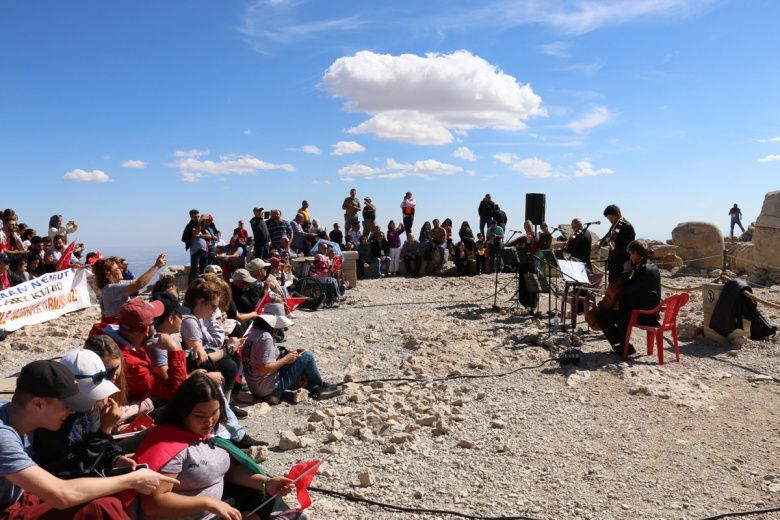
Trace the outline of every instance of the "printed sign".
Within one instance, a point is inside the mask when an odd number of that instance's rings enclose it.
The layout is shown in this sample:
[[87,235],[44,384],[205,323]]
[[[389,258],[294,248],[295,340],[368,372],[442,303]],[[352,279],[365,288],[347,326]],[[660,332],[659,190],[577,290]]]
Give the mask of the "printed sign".
[[92,306],[87,286],[87,272],[83,269],[73,270],[67,269],[53,273],[47,273],[42,276],[0,292],[0,330],[11,332],[28,325],[46,322],[70,312]]

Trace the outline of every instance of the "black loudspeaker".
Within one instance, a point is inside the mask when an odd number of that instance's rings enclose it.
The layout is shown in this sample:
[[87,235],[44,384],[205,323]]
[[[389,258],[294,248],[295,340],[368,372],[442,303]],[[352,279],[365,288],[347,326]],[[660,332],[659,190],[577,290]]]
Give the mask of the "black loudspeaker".
[[535,225],[539,225],[545,222],[545,204],[546,196],[542,193],[527,193],[525,203],[525,220],[530,220]]

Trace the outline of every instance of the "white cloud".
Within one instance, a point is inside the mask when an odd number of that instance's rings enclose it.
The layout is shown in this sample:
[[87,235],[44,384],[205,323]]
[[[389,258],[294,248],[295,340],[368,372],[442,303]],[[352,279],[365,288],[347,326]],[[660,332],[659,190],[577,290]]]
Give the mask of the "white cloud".
[[330,65],[323,78],[324,85],[333,96],[348,99],[342,109],[352,112],[363,112],[371,115],[369,119],[349,130],[353,134],[373,134],[381,139],[428,145],[450,144],[454,141],[453,133],[479,128],[518,130],[525,127],[525,122],[529,117],[546,115],[541,99],[527,84],[522,85],[512,76],[505,73],[481,58],[466,51],[458,51],[451,54],[430,53],[424,56],[405,54],[398,56],[382,55],[369,51],[361,51],[353,56],[339,58]]
[[547,55],[560,58],[567,58],[570,54],[571,43],[563,41],[558,41],[540,45],[539,49],[541,53]]
[[564,72],[572,72],[584,75],[589,77],[594,75],[602,69],[604,65],[604,61],[599,59],[595,61],[587,63],[576,63],[557,69]]
[[252,134],[252,130],[250,129],[245,129],[244,131],[243,129],[243,134],[248,136]]
[[210,153],[209,149],[202,149],[204,150],[196,149],[192,149],[188,150],[178,150],[173,153],[173,156],[179,158],[198,158],[209,154]]
[[365,152],[365,147],[359,143],[352,141],[340,141],[335,144],[331,145],[333,149],[330,155],[349,155],[349,154]]
[[467,147],[463,146],[457,149],[453,154],[454,157],[466,161],[473,162],[477,160],[477,157],[474,152]]
[[590,130],[607,122],[613,117],[607,108],[603,106],[596,106],[591,111],[579,118],[571,122],[567,126],[574,132],[580,134],[588,132]]
[[531,0],[519,1],[494,0],[477,9],[467,9],[460,12],[445,14],[439,22],[439,26],[445,29],[450,28],[499,27],[506,28],[532,24],[546,25],[561,33],[574,35],[587,33],[602,27],[622,24],[645,18],[657,17],[678,18],[693,15],[714,4],[718,0],[555,0],[535,1]]
[[525,178],[551,178],[564,177],[561,173],[557,172],[551,164],[537,158],[531,158],[527,159],[523,159],[516,162],[512,165],[512,170],[522,173]]
[[765,156],[758,160],[759,163],[766,163],[771,162],[780,161],[780,155],[776,154],[771,154]]
[[493,158],[498,162],[502,164],[511,164],[515,162],[520,160],[520,157],[515,154],[506,152],[499,153],[493,154]]
[[121,166],[124,168],[133,169],[141,169],[145,168],[148,164],[147,162],[140,160],[129,160],[124,162]]
[[290,163],[277,164],[268,162],[250,155],[224,155],[219,157],[219,161],[204,160],[194,157],[179,156],[182,158],[172,162],[168,166],[179,170],[184,181],[189,182],[194,182],[208,175],[220,176],[229,175],[248,175],[255,174],[261,171],[270,171],[275,170],[289,172],[295,172],[295,167]]
[[773,143],[780,142],[780,136],[776,136],[778,137],[773,137],[766,139],[762,139],[758,140],[758,142],[763,143]]
[[615,172],[608,168],[603,168],[595,169],[589,161],[580,161],[576,163],[576,169],[574,173],[574,177],[589,177],[601,175],[611,175]]
[[321,149],[314,145],[305,145],[299,148],[290,148],[287,150],[292,151],[300,152],[314,155],[321,155]]
[[74,182],[93,182],[100,183],[111,182],[112,180],[104,171],[98,170],[87,171],[82,169],[75,169],[66,173],[63,177],[64,180]]
[[435,160],[421,160],[410,163],[400,163],[391,158],[387,158],[383,168],[378,168],[358,163],[351,164],[338,170],[339,175],[343,181],[351,181],[357,178],[372,179],[395,179],[409,177],[431,178],[437,176],[448,176],[462,172],[464,168]]

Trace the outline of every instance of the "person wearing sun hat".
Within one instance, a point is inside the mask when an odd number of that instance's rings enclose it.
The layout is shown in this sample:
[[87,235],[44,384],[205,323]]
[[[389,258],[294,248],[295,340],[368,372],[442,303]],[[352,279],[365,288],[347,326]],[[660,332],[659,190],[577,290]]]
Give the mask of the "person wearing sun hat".
[[65,354],[59,362],[73,374],[79,392],[68,400],[68,405],[77,412],[69,416],[56,432],[39,429],[34,432],[35,453],[34,461],[52,474],[65,478],[72,478],[84,476],[98,476],[118,465],[132,465],[132,461],[124,457],[124,451],[114,443],[111,433],[121,418],[121,407],[110,397],[119,393],[120,389],[112,382],[113,370],[106,370],[100,356],[89,350],[74,350]]
[[304,375],[306,379],[305,387],[315,399],[323,399],[335,397],[341,394],[341,386],[324,383],[312,352],[301,349],[289,352],[280,357],[280,351],[273,338],[275,331],[292,326],[295,323],[284,315],[284,306],[280,304],[268,304],[261,315],[254,320],[252,329],[244,342],[245,377],[251,393],[257,398],[261,398],[272,404],[278,403],[283,392],[298,382]]
[[161,483],[177,481],[147,469],[142,469],[120,476],[63,480],[46,471],[29,456],[38,450],[31,435],[36,429],[58,430],[74,410],[71,406],[78,403],[79,387],[72,373],[64,364],[48,360],[30,362],[21,370],[11,402],[0,404],[0,518],[17,520],[35,518],[80,520],[93,519],[129,519],[119,500],[111,495],[130,488],[145,494],[153,492]]

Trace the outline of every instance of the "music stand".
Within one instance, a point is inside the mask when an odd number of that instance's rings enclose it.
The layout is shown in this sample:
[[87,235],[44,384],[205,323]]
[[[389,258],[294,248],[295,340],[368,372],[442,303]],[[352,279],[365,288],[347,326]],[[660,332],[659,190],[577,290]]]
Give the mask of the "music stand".
[[[548,289],[547,287],[548,297],[548,335],[552,333],[552,270],[555,269],[560,270],[558,264],[559,260],[555,256],[553,250],[541,250],[541,262],[547,266],[547,281]],[[557,290],[556,292],[556,310],[557,308]]]
[[576,328],[578,296],[583,287],[592,287],[592,283],[588,274],[586,264],[582,262],[571,260],[559,260],[558,262],[565,285],[562,308],[562,318],[565,319],[567,297],[570,291],[575,295],[571,311],[572,315],[571,334]]

